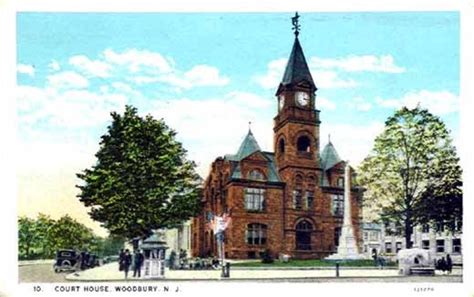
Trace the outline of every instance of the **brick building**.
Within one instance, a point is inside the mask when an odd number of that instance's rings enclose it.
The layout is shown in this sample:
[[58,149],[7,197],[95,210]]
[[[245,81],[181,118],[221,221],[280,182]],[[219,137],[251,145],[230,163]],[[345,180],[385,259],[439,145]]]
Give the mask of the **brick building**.
[[[320,139],[319,130],[320,126],[319,111],[316,107],[316,87],[308,67],[297,34],[294,43],[281,83],[277,87],[275,104],[278,104],[278,112],[274,118],[274,152],[262,151],[250,130],[235,154],[216,158],[205,181],[202,201],[203,205],[202,213],[192,221],[192,251],[194,256],[206,256],[217,255],[217,248],[213,232],[207,226],[207,213],[218,214],[231,209],[232,224],[225,234],[225,253],[227,258],[258,258],[260,253],[268,248],[275,257],[282,253],[297,258],[322,258],[336,252],[343,219],[344,164],[330,140],[321,153],[319,147]],[[356,187],[351,187],[352,220],[356,238],[360,248],[362,243],[360,230],[362,191]]]

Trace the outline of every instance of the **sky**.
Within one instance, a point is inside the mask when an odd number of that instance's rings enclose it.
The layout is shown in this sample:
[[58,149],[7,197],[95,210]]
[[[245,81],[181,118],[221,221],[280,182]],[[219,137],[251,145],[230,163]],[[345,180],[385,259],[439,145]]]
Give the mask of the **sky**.
[[[236,152],[251,124],[251,128],[262,149],[272,152],[273,120],[277,110],[276,89],[281,79],[294,39],[291,27],[292,13],[24,13],[17,13],[17,101],[18,209],[19,215],[35,216],[39,211],[55,217],[68,213],[101,234],[106,232],[88,218],[87,211],[76,197],[78,180],[74,175],[94,164],[100,136],[106,133],[111,111],[123,111],[126,104],[134,105],[142,115],[150,114],[162,119],[177,132],[177,137],[188,151],[188,156],[198,164],[198,173],[205,178],[210,164],[216,157]],[[459,93],[460,51],[459,12],[348,12],[344,13],[300,13],[301,30],[299,38],[317,88],[316,106],[321,112],[321,150],[326,143],[329,135],[340,156],[355,166],[369,153],[376,135],[383,130],[384,121],[401,106],[413,107],[419,104],[441,118],[450,130],[455,144],[459,144]]]

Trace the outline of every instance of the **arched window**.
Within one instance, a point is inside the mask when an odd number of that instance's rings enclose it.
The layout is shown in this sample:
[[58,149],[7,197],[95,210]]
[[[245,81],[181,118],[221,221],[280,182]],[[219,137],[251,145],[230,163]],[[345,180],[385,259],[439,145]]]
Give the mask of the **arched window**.
[[285,151],[285,141],[282,137],[279,141],[278,148],[279,146],[279,152],[283,154]]
[[246,236],[246,240],[247,244],[254,245],[262,245],[266,244],[267,234],[267,226],[263,224],[257,223],[252,223],[247,225]]
[[255,180],[265,180],[265,178],[263,174],[260,170],[254,169],[255,170],[251,170],[248,175],[248,179]]
[[296,226],[296,249],[299,250],[311,250],[311,233],[313,229],[312,225],[309,221],[305,220],[301,220]]
[[298,138],[297,143],[297,148],[298,152],[311,152],[311,143],[310,139],[306,136],[302,136]]

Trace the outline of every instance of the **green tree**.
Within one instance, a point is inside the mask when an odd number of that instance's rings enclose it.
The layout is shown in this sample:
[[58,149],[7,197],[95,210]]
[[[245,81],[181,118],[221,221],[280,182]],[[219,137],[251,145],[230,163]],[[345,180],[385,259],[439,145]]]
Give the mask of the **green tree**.
[[80,191],[79,198],[87,207],[91,207],[90,215],[94,220],[98,221],[114,235],[122,236],[131,239],[150,236],[154,229],[174,227],[193,216],[197,213],[199,205],[197,183],[198,175],[194,172],[195,164],[186,159],[186,152],[180,143],[175,140],[175,133],[161,120],[156,120],[150,114],[143,118],[138,115],[135,107],[127,106],[123,115],[115,112],[111,113],[112,123],[108,128],[108,132],[101,137],[100,148],[96,154],[97,162],[92,168],[85,170],[77,175],[83,182],[79,187]]
[[67,215],[65,215],[55,222],[53,226],[49,230],[49,235],[50,245],[54,250],[63,249],[75,249],[86,250],[90,249],[94,236],[92,230],[88,228],[74,219]]
[[365,206],[369,212],[377,213],[376,217],[384,222],[392,222],[402,225],[407,248],[411,247],[410,239],[414,225],[430,221],[451,220],[462,220],[462,191],[461,170],[455,148],[450,137],[449,132],[441,120],[424,109],[417,107],[411,110],[405,107],[398,111],[386,121],[384,131],[376,137],[373,149],[369,155],[362,163],[359,169],[358,183],[367,189],[365,196]]
[[39,238],[36,229],[36,225],[35,220],[27,217],[20,217],[18,220],[18,240],[19,254],[20,258],[24,258],[29,259],[31,250],[37,246]]
[[38,238],[39,242],[39,246],[41,249],[41,254],[42,258],[51,258],[54,252],[51,245],[52,243],[50,238],[51,236],[50,231],[55,222],[50,216],[40,213],[39,213],[35,221],[36,227],[36,231]]

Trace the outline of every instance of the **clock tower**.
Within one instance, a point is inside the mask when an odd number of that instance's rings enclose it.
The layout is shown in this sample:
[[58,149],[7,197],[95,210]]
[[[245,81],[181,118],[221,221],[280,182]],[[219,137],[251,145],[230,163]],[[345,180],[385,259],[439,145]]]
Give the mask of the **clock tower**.
[[315,169],[319,168],[319,111],[315,107],[316,92],[317,88],[313,80],[302,49],[298,36],[299,27],[295,32],[295,38],[292,50],[281,82],[276,93],[276,97],[278,104],[278,112],[274,119],[274,149],[277,163],[280,171],[284,170],[289,166]]

